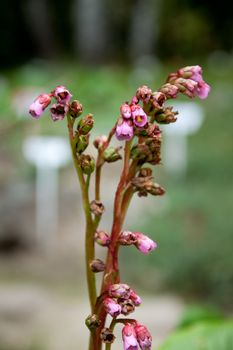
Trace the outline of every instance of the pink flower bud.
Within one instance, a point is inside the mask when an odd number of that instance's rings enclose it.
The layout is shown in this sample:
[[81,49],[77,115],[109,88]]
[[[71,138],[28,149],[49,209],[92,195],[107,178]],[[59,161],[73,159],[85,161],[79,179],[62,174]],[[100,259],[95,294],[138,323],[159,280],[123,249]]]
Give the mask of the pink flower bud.
[[49,94],[40,94],[34,101],[30,106],[29,111],[29,112],[31,115],[33,117],[37,119],[39,118],[44,111],[47,106],[51,103],[51,95]]
[[140,297],[136,294],[134,290],[131,289],[130,298],[133,302],[135,306],[139,306],[141,303],[142,302]]
[[110,242],[110,238],[108,234],[107,233],[107,232],[101,230],[97,230],[95,233],[94,240],[95,238],[95,242],[102,246],[105,246],[103,247],[109,246]]
[[202,68],[198,65],[194,65],[196,66],[187,66],[178,70],[179,77],[180,76],[184,78],[189,78],[197,82],[201,82],[203,80],[202,75]]
[[103,304],[105,309],[107,313],[111,315],[113,317],[117,317],[121,312],[121,307],[117,302],[110,298],[106,298],[105,300],[104,298]]
[[53,121],[63,120],[65,116],[68,111],[68,106],[60,103],[59,103],[52,105],[52,107],[50,109],[51,113],[51,117]]
[[70,100],[72,96],[68,90],[63,86],[58,86],[54,89],[53,94],[55,98],[56,98],[59,103],[68,103]]
[[107,142],[107,138],[108,139],[106,135],[102,135],[97,137],[96,138],[93,142],[93,145],[96,147],[94,148],[100,149],[104,146],[105,146]]
[[126,284],[114,284],[109,287],[109,296],[115,298],[129,299],[130,294],[131,290],[129,286]]
[[135,244],[138,250],[140,251],[144,254],[148,254],[151,250],[153,250],[158,247],[157,246],[156,242],[155,242],[145,235],[139,232],[135,232],[135,233],[137,240],[136,244]]
[[196,92],[198,96],[200,99],[204,99],[207,98],[211,88],[210,87],[206,82],[202,81],[198,83],[197,92]]
[[122,332],[122,336],[124,348],[124,350],[138,350],[138,344],[136,336],[136,333],[133,325],[129,324],[127,324],[123,327]]
[[136,126],[141,127],[145,126],[148,120],[147,117],[146,113],[144,111],[139,105],[134,104],[131,106],[131,110],[134,123]]
[[147,328],[144,326],[140,324],[137,324],[134,328],[136,335],[137,340],[140,346],[141,350],[150,350],[152,345],[152,337]]
[[125,119],[131,118],[131,110],[130,106],[126,103],[125,103],[121,105],[120,108],[120,112],[123,118],[127,118]]
[[121,118],[120,118],[117,124],[116,131],[116,136],[118,140],[123,141],[123,140],[127,141],[131,140],[134,134],[133,126],[131,121],[129,120],[124,120]]

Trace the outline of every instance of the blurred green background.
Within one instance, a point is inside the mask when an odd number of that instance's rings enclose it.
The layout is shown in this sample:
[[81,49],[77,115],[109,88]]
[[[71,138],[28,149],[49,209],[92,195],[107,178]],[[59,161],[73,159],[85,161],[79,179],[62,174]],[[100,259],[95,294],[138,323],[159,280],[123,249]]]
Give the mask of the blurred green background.
[[[0,108],[0,158],[1,164],[0,187],[1,208],[0,249],[0,295],[3,299],[1,306],[6,304],[4,291],[15,290],[8,302],[18,298],[18,286],[38,286],[70,300],[85,294],[82,255],[81,238],[76,240],[76,229],[82,220],[79,192],[72,164],[60,171],[59,196],[59,231],[56,242],[45,251],[35,242],[35,168],[25,160],[22,150],[24,140],[31,135],[53,135],[66,136],[65,123],[51,123],[47,113],[37,122],[27,116],[27,107],[38,93],[50,91],[58,84],[63,84],[84,104],[84,112],[92,112],[95,117],[95,135],[106,133],[116,119],[120,104],[131,97],[140,84],[147,84],[155,90],[164,82],[168,74],[185,65],[200,64],[203,68],[205,80],[211,85],[212,90],[207,100],[198,102],[203,109],[205,118],[199,131],[188,137],[188,159],[187,172],[181,177],[174,176],[162,166],[155,170],[155,176],[167,192],[164,198],[149,202],[142,212],[130,210],[129,229],[146,233],[157,241],[159,248],[147,257],[142,256],[133,248],[121,249],[122,278],[144,294],[154,298],[164,295],[174,295],[185,305],[196,303],[201,310],[214,309],[220,316],[193,312],[191,306],[190,317],[194,325],[187,337],[200,338],[190,349],[217,349],[215,340],[205,343],[204,338],[210,339],[213,332],[221,335],[221,329],[215,332],[216,324],[226,323],[226,344],[219,344],[218,349],[231,350],[233,339],[228,337],[228,330],[232,335],[232,323],[221,319],[232,315],[233,275],[233,217],[232,212],[233,190],[233,142],[232,138],[233,120],[232,116],[233,100],[233,24],[227,1],[213,2],[174,0],[119,1],[91,0],[48,1],[44,0],[24,0],[1,3]],[[0,330],[0,350],[29,349],[46,349],[41,338],[33,345],[17,341],[10,341],[12,324],[0,317],[4,332]],[[179,330],[174,340],[164,345],[164,350],[187,349],[188,340],[183,339],[183,330]],[[112,170],[105,170],[107,177],[121,169],[113,166]],[[146,199],[136,199],[145,205]],[[72,345],[67,345],[67,350],[73,349]],[[114,180],[110,191],[114,192]]]

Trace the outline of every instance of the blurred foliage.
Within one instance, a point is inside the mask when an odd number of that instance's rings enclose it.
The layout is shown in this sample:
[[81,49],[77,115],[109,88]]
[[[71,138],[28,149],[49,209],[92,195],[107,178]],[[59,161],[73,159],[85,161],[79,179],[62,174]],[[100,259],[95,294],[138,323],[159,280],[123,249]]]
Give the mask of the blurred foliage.
[[161,350],[187,350],[185,349],[194,350],[231,350],[233,347],[233,321],[217,321],[215,322],[201,322],[190,327],[176,332],[158,349]]

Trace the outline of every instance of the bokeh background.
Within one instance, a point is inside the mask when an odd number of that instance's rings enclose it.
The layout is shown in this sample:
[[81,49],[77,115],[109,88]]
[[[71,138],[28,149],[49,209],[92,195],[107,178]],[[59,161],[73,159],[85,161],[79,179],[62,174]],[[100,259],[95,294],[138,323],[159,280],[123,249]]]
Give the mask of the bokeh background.
[[[197,102],[203,116],[199,129],[186,136],[170,136],[164,131],[164,151],[168,143],[172,149],[173,166],[169,167],[165,150],[163,165],[154,171],[156,179],[168,192],[163,198],[134,199],[126,224],[127,229],[145,232],[158,242],[159,249],[145,258],[132,248],[122,249],[121,254],[122,279],[142,294],[144,302],[137,314],[141,322],[147,324],[155,338],[153,350],[165,341],[162,349],[229,350],[233,348],[233,328],[231,320],[233,308],[233,261],[232,257],[233,237],[232,201],[233,197],[233,141],[232,137],[233,121],[233,27],[232,14],[227,0],[206,2],[195,0],[120,0],[116,1],[98,0],[14,0],[1,2],[0,21],[0,119],[0,159],[1,163],[0,188],[0,350],[62,350],[85,349],[88,333],[82,321],[88,313],[83,258],[83,218],[79,190],[70,158],[57,170],[39,169],[26,156],[26,142],[30,136],[66,137],[66,122],[52,123],[47,112],[39,121],[31,120],[27,111],[29,105],[38,93],[51,91],[58,83],[67,86],[84,105],[84,113],[92,112],[96,118],[93,136],[106,133],[117,118],[120,104],[131,97],[139,85],[147,84],[155,90],[164,82],[167,75],[181,66],[199,64],[203,67],[205,80],[213,87],[207,100]],[[116,163],[105,167],[102,191],[106,208],[102,228],[110,230],[113,195],[121,165]],[[39,195],[42,205],[42,222],[38,222],[38,209],[35,202]],[[186,155],[177,148],[176,142],[185,146]],[[99,257],[104,256],[104,249],[98,251]],[[122,347],[117,342],[113,349]],[[51,216],[56,220],[51,225]],[[171,333],[176,334],[167,340]]]

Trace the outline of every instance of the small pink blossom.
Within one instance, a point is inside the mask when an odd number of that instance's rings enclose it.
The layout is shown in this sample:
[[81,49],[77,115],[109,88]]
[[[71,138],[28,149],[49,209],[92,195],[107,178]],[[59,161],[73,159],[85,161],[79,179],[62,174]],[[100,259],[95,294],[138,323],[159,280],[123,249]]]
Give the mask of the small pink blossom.
[[151,251],[157,248],[157,244],[147,236],[143,234],[140,232],[134,232],[136,236],[137,240],[136,244],[135,244],[138,250],[142,252],[143,254],[147,254]]
[[109,314],[113,317],[117,317],[121,312],[121,306],[115,301],[111,298],[106,298],[105,300],[104,298],[103,304],[105,309],[108,314]]
[[120,283],[118,284],[114,284],[109,287],[109,296],[115,298],[129,299],[129,298],[131,291],[130,287],[126,284]]
[[136,333],[133,325],[129,324],[127,324],[123,327],[122,332],[122,336],[124,348],[124,350],[138,350],[138,344],[136,336]]
[[152,339],[151,335],[146,327],[140,324],[137,324],[134,328],[136,335],[137,340],[140,346],[141,350],[151,350],[152,343]]
[[141,303],[142,302],[140,296],[139,298],[139,294],[138,296],[135,291],[131,289],[130,298],[133,302],[135,306],[139,306]]
[[53,121],[63,120],[65,116],[68,111],[68,106],[64,104],[57,103],[57,104],[52,105],[51,109],[50,107],[51,117]]
[[210,87],[206,82],[202,81],[198,83],[198,86],[196,90],[196,93],[200,99],[204,99],[207,98],[211,88]]
[[146,113],[144,111],[139,105],[133,104],[131,107],[131,111],[134,123],[136,126],[141,127],[145,126],[148,120],[147,117]]
[[131,118],[131,110],[130,106],[126,103],[125,103],[121,105],[120,108],[120,112],[123,118],[127,118],[125,119]]
[[59,85],[61,86],[58,86],[54,89],[53,94],[55,98],[56,98],[59,103],[68,103],[70,100],[72,96],[70,92],[63,86]]
[[48,106],[51,102],[51,95],[49,94],[40,94],[34,101],[34,102],[30,105],[29,112],[31,115],[33,117],[37,119],[41,116],[44,111]]
[[125,120],[121,118],[120,118],[117,124],[116,131],[116,136],[118,140],[123,141],[123,140],[127,141],[131,140],[134,134],[133,126],[131,121],[129,120]]

